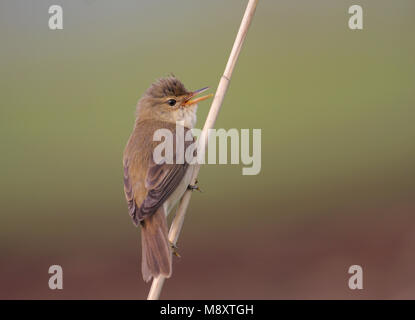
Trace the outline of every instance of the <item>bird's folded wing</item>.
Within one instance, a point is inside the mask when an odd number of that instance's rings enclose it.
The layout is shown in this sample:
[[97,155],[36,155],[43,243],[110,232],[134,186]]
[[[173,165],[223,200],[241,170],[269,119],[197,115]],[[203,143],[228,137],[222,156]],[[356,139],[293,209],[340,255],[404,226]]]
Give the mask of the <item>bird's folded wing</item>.
[[188,166],[188,163],[180,164],[156,164],[152,160],[148,170],[146,180],[146,187],[149,191],[140,208],[139,219],[152,214],[162,205],[180,184],[184,176]]
[[135,224],[137,225],[139,221],[137,215],[137,206],[134,197],[129,170],[129,162],[127,157],[123,162],[124,174],[124,191],[128,206],[129,213]]
[[[146,217],[154,214],[157,210],[168,198],[180,184],[184,176],[189,165],[188,163],[178,164],[155,163],[152,156],[150,156],[149,161],[148,170],[146,175],[145,186],[147,193],[142,204],[138,207],[132,190],[128,160],[124,162],[124,189],[128,205],[130,215],[135,223],[136,225]],[[182,152],[186,153],[187,148],[194,142],[194,138],[193,141],[184,141],[184,149]],[[174,154],[174,162],[180,157],[176,154]],[[188,131],[187,127],[184,131]],[[175,145],[173,150],[176,150]],[[176,137],[174,136],[174,142]]]

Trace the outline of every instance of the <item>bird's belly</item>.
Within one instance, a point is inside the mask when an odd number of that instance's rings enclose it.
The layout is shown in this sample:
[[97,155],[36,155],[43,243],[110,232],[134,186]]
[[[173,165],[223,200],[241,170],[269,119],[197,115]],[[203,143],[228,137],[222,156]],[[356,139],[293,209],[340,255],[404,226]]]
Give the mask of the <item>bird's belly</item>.
[[164,203],[163,205],[165,212],[166,216],[169,214],[172,209],[181,198],[184,193],[187,189],[191,181],[192,176],[194,168],[194,166],[193,165],[189,165],[184,176],[182,180],[175,190],[170,196]]

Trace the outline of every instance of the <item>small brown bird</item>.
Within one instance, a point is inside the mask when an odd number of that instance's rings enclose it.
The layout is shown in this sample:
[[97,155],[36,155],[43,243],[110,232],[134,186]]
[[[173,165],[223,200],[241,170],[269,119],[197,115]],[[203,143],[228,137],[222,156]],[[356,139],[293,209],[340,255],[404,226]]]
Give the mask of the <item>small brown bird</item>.
[[155,163],[153,157],[154,148],[161,142],[153,140],[154,132],[159,129],[169,129],[173,135],[174,149],[173,159],[185,159],[184,155],[177,154],[177,152],[185,152],[187,147],[194,142],[184,141],[184,149],[176,152],[176,130],[178,123],[181,124],[185,134],[195,125],[196,117],[197,103],[211,97],[212,94],[191,100],[198,94],[206,90],[206,88],[191,92],[186,90],[183,84],[173,76],[159,80],[151,85],[137,104],[136,117],[134,128],[125,148],[123,160],[124,174],[124,190],[130,215],[135,225],[141,224],[142,252],[142,272],[143,278],[146,282],[158,276],[170,277],[172,270],[172,246],[168,240],[167,215],[189,186],[193,171],[193,166],[185,163]]

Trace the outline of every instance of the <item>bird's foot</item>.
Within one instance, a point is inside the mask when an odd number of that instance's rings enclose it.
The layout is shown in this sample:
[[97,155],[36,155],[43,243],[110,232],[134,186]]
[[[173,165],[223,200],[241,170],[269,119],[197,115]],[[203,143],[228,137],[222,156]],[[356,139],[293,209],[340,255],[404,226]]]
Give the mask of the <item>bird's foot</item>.
[[177,251],[178,248],[173,242],[169,241],[170,247],[172,248],[172,252],[176,257],[181,258],[181,256]]
[[188,189],[192,191],[196,190],[200,192],[203,192],[199,187],[197,184],[198,182],[196,179],[195,184],[196,185],[190,185],[189,183],[188,188]]

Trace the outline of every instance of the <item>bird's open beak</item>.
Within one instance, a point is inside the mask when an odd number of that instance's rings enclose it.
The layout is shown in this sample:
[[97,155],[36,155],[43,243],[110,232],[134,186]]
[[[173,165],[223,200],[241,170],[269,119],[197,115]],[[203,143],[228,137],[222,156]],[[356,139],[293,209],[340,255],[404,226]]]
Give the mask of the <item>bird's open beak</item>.
[[213,96],[213,94],[209,94],[195,99],[191,99],[193,98],[197,95],[209,89],[209,87],[204,87],[204,88],[191,92],[187,98],[187,99],[183,104],[185,107],[190,106],[207,99]]

